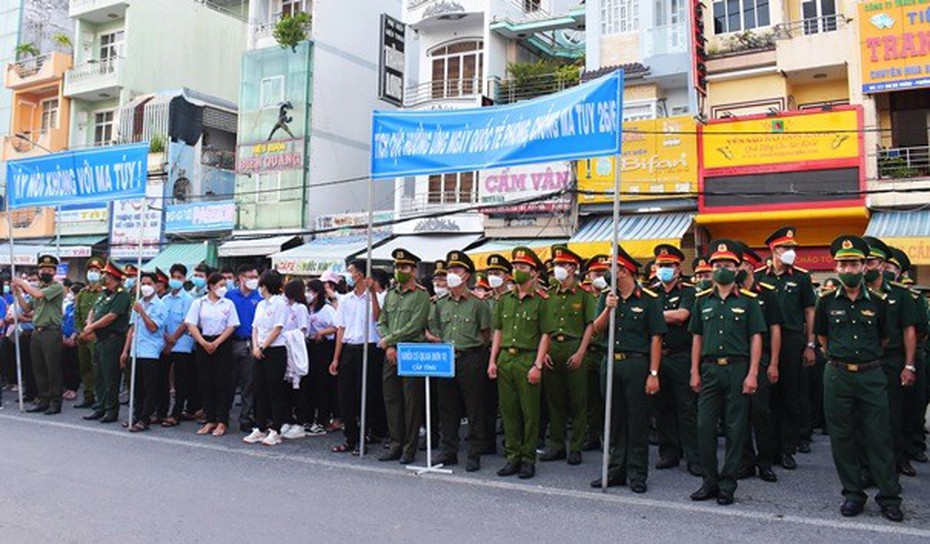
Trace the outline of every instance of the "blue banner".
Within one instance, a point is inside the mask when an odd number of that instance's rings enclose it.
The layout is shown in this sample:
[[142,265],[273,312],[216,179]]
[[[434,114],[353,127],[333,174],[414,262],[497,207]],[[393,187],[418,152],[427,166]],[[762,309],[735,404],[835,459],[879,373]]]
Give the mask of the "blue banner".
[[227,230],[231,230],[235,227],[236,213],[235,200],[229,200],[171,205],[166,207],[165,224],[165,230],[169,233],[184,233],[207,232]]
[[149,143],[142,143],[121,146],[101,147],[77,151],[70,151],[7,162],[8,201],[10,208],[52,206],[87,203],[105,203],[116,200],[140,198],[145,195]]
[[399,343],[397,347],[397,355],[398,375],[410,377],[427,377],[450,378],[455,376],[454,349],[451,344],[417,343]]
[[604,77],[561,92],[511,105],[453,110],[431,111],[374,111],[373,118],[371,178],[385,178],[481,170],[498,167],[616,155],[620,154],[623,76],[621,70]]

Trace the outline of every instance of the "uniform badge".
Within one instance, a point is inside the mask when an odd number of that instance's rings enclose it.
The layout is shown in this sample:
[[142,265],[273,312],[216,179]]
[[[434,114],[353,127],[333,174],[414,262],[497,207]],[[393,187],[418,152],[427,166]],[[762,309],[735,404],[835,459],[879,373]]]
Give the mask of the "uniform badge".
[[669,301],[671,303],[675,303],[679,301],[680,297],[672,297],[674,298],[670,298]]
[[842,248],[848,250],[848,249],[852,249],[853,245],[852,241],[848,239],[842,241]]
[[864,309],[860,311],[862,315],[868,317],[873,317],[876,315],[874,311],[866,309]]
[[639,307],[632,307],[631,310],[632,312],[637,313],[641,313],[645,310],[643,308]]
[[731,307],[732,312],[737,314],[741,314],[745,313],[745,309],[736,307],[732,308]]

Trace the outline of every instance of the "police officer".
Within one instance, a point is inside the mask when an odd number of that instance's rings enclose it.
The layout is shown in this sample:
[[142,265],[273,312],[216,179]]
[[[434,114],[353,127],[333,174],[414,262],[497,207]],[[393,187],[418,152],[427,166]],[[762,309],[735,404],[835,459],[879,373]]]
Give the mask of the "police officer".
[[668,333],[663,337],[661,375],[662,388],[654,397],[654,402],[659,443],[659,460],[655,468],[662,469],[678,467],[682,456],[686,460],[688,471],[695,476],[700,476],[700,460],[697,443],[697,408],[696,397],[690,386],[690,354],[692,339],[687,327],[695,299],[695,289],[691,284],[683,281],[681,275],[681,263],[686,259],[681,249],[669,244],[659,244],[654,249],[657,283],[655,288],[659,296]]
[[588,379],[586,370],[583,366],[587,351],[592,339],[596,305],[595,300],[578,285],[576,277],[583,259],[564,245],[552,246],[553,268],[549,297],[544,303],[546,323],[543,328],[552,332],[548,361],[543,369],[543,389],[548,407],[550,426],[550,448],[539,459],[544,462],[566,459],[566,432],[571,415],[572,438],[567,461],[571,465],[579,465],[582,460],[581,451],[588,433],[587,409]]
[[[691,388],[698,393],[698,440],[703,476],[703,486],[690,496],[692,500],[701,501],[716,498],[719,505],[732,505],[737,484],[736,477],[747,433],[750,395],[755,394],[762,349],[762,334],[767,330],[764,318],[755,293],[740,289],[737,283],[737,269],[741,261],[738,243],[722,239],[711,243],[710,262],[714,268],[712,289],[698,292],[688,329],[693,335],[691,374]],[[726,447],[722,470],[717,467],[717,423],[722,415],[725,421]]]
[[511,263],[513,270],[514,290],[503,295],[495,306],[492,316],[493,338],[488,373],[489,378],[497,380],[501,415],[503,420],[507,463],[496,473],[500,476],[518,475],[522,480],[535,477],[536,449],[539,431],[540,387],[543,366],[548,352],[550,340],[543,317],[545,300],[549,296],[536,286],[537,277],[544,264],[530,248],[519,246],[512,251]]
[[870,471],[879,490],[876,500],[881,507],[883,516],[892,521],[902,521],[900,487],[895,469],[894,449],[889,424],[889,413],[886,375],[880,369],[884,355],[883,344],[889,337],[890,327],[886,316],[889,304],[885,294],[868,289],[863,281],[866,259],[870,254],[869,244],[855,236],[840,236],[829,246],[842,286],[834,291],[828,291],[819,297],[816,308],[815,331],[828,359],[824,379],[824,411],[831,438],[831,450],[845,500],[841,508],[842,516],[855,517],[863,510],[867,497],[860,482],[860,458],[867,457]]
[[[587,395],[588,399],[587,410],[588,434],[581,451],[593,451],[601,448],[600,436],[603,431],[605,403],[601,389],[600,372],[607,353],[605,335],[595,332],[589,345],[584,364],[587,376]],[[604,290],[608,287],[607,276],[610,270],[610,256],[602,254],[593,256],[585,262],[586,283],[582,283],[583,288],[587,284],[586,289],[596,303]]]
[[[618,293],[605,293],[600,297],[594,328],[599,333],[605,333],[609,326],[611,312],[616,311],[614,361],[605,360],[601,370],[601,377],[606,389],[607,365],[614,365],[611,421],[610,462],[608,472],[608,487],[622,485],[629,479],[630,489],[635,493],[644,493],[647,489],[649,432],[647,396],[659,392],[659,373],[662,354],[662,336],[668,331],[663,314],[661,302],[658,294],[639,285],[636,278],[640,265],[619,245],[617,251],[618,268],[616,282]],[[600,478],[591,482],[591,487],[601,487],[603,482]]]
[[397,373],[397,344],[404,342],[424,342],[430,312],[430,298],[425,288],[416,282],[416,271],[420,258],[405,249],[397,248],[393,252],[396,286],[388,291],[378,319],[378,330],[381,336],[378,347],[385,350],[383,391],[391,442],[387,451],[380,459],[384,461],[400,459],[401,464],[409,464],[414,461],[419,442],[419,430],[423,420],[425,390],[423,378],[400,377]]
[[487,371],[490,337],[490,308],[469,290],[467,283],[475,269],[472,261],[463,251],[455,250],[448,253],[446,258],[448,294],[439,297],[432,308],[430,318],[430,332],[441,342],[451,344],[455,350],[455,376],[451,379],[438,380],[439,408],[441,422],[443,455],[437,461],[445,466],[457,464],[460,421],[463,414],[468,418],[468,447],[466,471],[473,472],[480,469],[480,457],[490,446],[494,435],[487,435],[488,427],[484,419],[486,415],[484,403],[484,377]]
[[[796,258],[796,228],[785,226],[775,231],[764,241],[772,253],[771,263],[755,272],[758,280],[776,288],[783,319],[781,357],[779,364],[779,381],[777,387],[773,388],[773,408],[777,423],[781,466],[792,471],[797,465],[794,456],[798,448],[802,428],[806,426],[803,422],[802,397],[804,389],[802,365],[813,365],[815,361],[815,342],[812,330],[815,295],[809,271],[793,265]],[[802,451],[809,451],[809,445],[804,443]]]
[[448,294],[449,290],[447,280],[448,271],[446,262],[443,260],[439,260],[434,262],[434,269],[432,279],[434,296],[432,298],[433,302],[440,297]]
[[[104,260],[99,257],[91,257],[86,263],[87,270],[86,274],[87,284],[77,295],[75,299],[75,330],[80,334],[87,322],[88,317],[101,291],[101,271],[105,266]],[[79,338],[77,345],[77,353],[83,389],[83,401],[73,407],[78,409],[93,408],[96,404],[98,384],[95,383],[94,354],[95,340],[85,341]]]
[[[485,300],[493,317],[496,305],[502,296],[508,292],[510,288],[509,284],[512,267],[510,261],[505,257],[499,254],[493,254],[487,257],[486,273],[491,291],[489,296]],[[485,422],[488,426],[489,436],[495,437],[498,433],[498,422],[499,408],[498,385],[496,381],[491,379],[485,375],[485,396],[487,402]],[[486,453],[494,455],[497,451],[496,437]]]
[[[21,278],[12,278],[11,283],[18,305],[27,312],[32,312],[34,329],[30,350],[31,360],[37,388],[37,397],[35,403],[26,412],[41,412],[47,415],[53,415],[61,412],[63,378],[61,365],[63,306],[65,292],[63,286],[54,280],[59,260],[52,255],[42,255],[38,261],[39,285],[34,287]],[[30,295],[28,300],[24,297],[24,293]]]
[[89,420],[99,419],[101,423],[111,423],[117,421],[119,410],[120,371],[119,360],[128,328],[131,303],[129,293],[120,285],[125,273],[111,261],[102,271],[104,288],[95,305],[82,334],[84,341],[96,336],[95,363],[96,379],[102,386],[100,390],[102,394],[98,400],[99,408],[83,419]]

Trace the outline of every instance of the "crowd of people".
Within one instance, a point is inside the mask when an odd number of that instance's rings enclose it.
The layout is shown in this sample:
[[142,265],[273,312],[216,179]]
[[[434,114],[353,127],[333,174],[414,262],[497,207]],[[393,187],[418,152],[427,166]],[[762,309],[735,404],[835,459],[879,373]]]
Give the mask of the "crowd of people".
[[[690,499],[731,505],[740,479],[779,480],[774,468],[797,469],[796,453],[808,453],[815,427],[829,433],[834,463],[842,486],[842,515],[858,516],[873,485],[884,517],[902,521],[900,475],[916,476],[912,461],[926,463],[925,413],[930,392],[927,376],[928,303],[910,284],[907,254],[873,237],[841,236],[831,246],[838,276],[815,285],[809,272],[794,265],[798,245],[793,227],[783,227],[768,237],[768,260],[737,240],[714,240],[684,275],[684,252],[670,244],[656,245],[652,262],[643,265],[618,245],[615,264],[607,254],[584,259],[564,245],[554,246],[546,264],[528,247],[490,256],[480,272],[464,251],[454,249],[435,265],[429,282],[419,276],[420,258],[408,249],[395,249],[393,273],[353,260],[344,275],[330,272],[309,281],[246,265],[217,271],[202,263],[189,272],[182,263],[144,273],[93,257],[87,264],[86,284],[55,281],[56,257],[40,256],[37,271],[5,281],[1,308],[7,316],[2,366],[8,389],[20,387],[33,413],[59,414],[64,400],[89,411],[84,420],[119,422],[121,390],[133,383],[133,411],[123,423],[131,433],[196,421],[198,435],[225,436],[238,398],[237,422],[245,443],[275,446],[285,440],[341,432],[344,440],[331,451],[358,455],[360,444],[384,444],[379,460],[412,464],[421,448],[426,399],[424,379],[398,375],[398,344],[432,342],[454,346],[455,377],[431,381],[436,463],[458,465],[462,422],[466,421],[465,469],[480,471],[482,458],[497,454],[500,430],[505,461],[497,475],[533,479],[538,461],[581,465],[584,453],[604,447],[605,390],[611,388],[608,480],[594,479],[591,487],[628,485],[635,494],[647,492],[650,438],[658,444],[657,470],[683,468],[702,482]],[[22,382],[17,379],[14,336],[22,363]],[[717,454],[719,436],[726,437],[722,466]]]

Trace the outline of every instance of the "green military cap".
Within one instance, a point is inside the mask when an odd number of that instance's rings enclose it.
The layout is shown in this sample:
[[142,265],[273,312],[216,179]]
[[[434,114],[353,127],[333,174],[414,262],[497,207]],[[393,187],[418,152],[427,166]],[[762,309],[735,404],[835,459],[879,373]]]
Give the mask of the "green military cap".
[[585,264],[585,272],[594,271],[606,271],[610,270],[610,256],[602,254],[598,254],[591,257]]
[[911,268],[911,263],[907,254],[901,249],[894,247],[889,247],[891,255],[888,261],[896,265],[903,274]]
[[736,240],[737,249],[742,261],[751,265],[754,269],[763,266],[765,263],[761,256],[742,241]]
[[875,237],[869,236],[863,236],[861,240],[865,241],[869,248],[867,258],[873,259],[877,258],[887,261],[891,256],[890,248],[881,240]]
[[706,257],[696,257],[692,262],[692,269],[694,273],[708,272],[712,272],[713,269],[709,261]]
[[553,260],[549,259],[544,262],[544,267],[547,272],[550,273],[554,270],[555,264]]
[[441,260],[435,261],[435,265],[433,273],[433,277],[440,276],[444,276],[448,274],[447,265],[445,261]]
[[511,260],[511,264],[523,263],[531,266],[538,271],[540,271],[544,269],[543,263],[535,252],[530,248],[523,246],[518,246],[512,250]]
[[562,263],[567,264],[571,264],[578,266],[583,262],[582,258],[563,244],[558,244],[551,247],[552,258],[551,260],[554,264],[558,264]]
[[415,266],[422,260],[420,258],[407,250],[402,248],[397,248],[392,253],[392,257],[395,261],[395,265],[407,264]]
[[493,254],[488,257],[486,270],[499,270],[508,273],[512,271],[512,266],[509,260],[503,256],[498,254]]
[[102,258],[97,256],[93,256],[86,261],[86,267],[88,270],[94,268],[101,270],[106,266],[106,262]]
[[476,279],[475,288],[483,288],[489,290],[491,289],[490,283],[488,281],[488,275],[484,272],[478,272],[475,277]]
[[447,253],[446,259],[446,263],[449,268],[456,266],[465,268],[470,273],[474,272],[474,264],[470,257],[465,252],[458,250],[454,250]]
[[784,226],[774,232],[765,240],[765,244],[770,248],[774,248],[780,246],[797,246],[798,244],[795,239],[796,228],[792,226]]
[[900,283],[907,286],[913,286],[915,282],[913,278],[910,276],[909,272],[903,272],[899,279]]
[[670,244],[660,244],[654,247],[653,253],[655,258],[654,262],[658,264],[679,264],[684,261],[685,257],[684,253],[678,248]]
[[864,260],[869,256],[870,250],[869,244],[861,237],[850,235],[845,235],[837,238],[830,244],[830,252],[834,259],[838,261],[843,260]]
[[124,270],[110,260],[106,265],[102,271],[102,273],[112,276],[118,280],[121,280],[126,274]]
[[709,261],[711,263],[721,260],[729,260],[738,264],[742,262],[742,256],[741,243],[728,239],[719,239],[712,241],[709,245],[709,250],[710,254]]
[[617,251],[617,264],[625,268],[635,275],[642,265],[626,252],[622,246],[618,244],[616,249]]
[[47,267],[57,267],[59,263],[59,259],[52,255],[41,255],[38,260],[38,268]]

